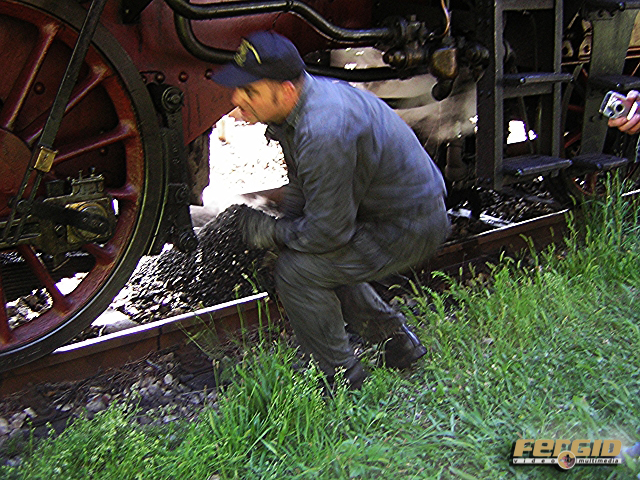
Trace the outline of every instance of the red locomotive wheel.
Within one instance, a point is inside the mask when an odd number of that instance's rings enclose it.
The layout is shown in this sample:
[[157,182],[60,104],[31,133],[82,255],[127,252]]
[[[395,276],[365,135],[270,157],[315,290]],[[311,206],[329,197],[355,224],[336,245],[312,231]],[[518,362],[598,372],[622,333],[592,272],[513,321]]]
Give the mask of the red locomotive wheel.
[[[85,243],[52,263],[49,255],[27,240],[10,246],[7,242],[0,245],[0,371],[34,360],[68,341],[89,324],[103,311],[126,282],[153,235],[163,194],[164,166],[156,116],[146,88],[131,61],[106,29],[99,27],[86,58],[54,144],[58,153],[36,194],[43,196],[48,185],[84,178],[92,171],[104,178],[104,189],[112,198],[116,220],[114,234],[100,243]],[[40,136],[86,13],[76,2],[49,2],[45,0],[30,0],[23,2],[0,0],[0,194],[0,225],[6,225],[11,208],[10,201],[17,193],[34,148]],[[25,282],[33,287],[15,295],[16,286]],[[82,271],[67,268],[79,260],[86,266]],[[76,277],[72,286],[63,288],[60,280]]]

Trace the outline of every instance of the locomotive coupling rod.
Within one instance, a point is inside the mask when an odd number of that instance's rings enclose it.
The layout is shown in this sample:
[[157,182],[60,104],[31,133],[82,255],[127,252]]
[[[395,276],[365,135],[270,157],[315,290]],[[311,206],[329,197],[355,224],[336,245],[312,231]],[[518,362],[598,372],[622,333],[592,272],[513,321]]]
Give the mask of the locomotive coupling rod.
[[[73,89],[77,81],[78,76],[107,0],[93,0],[91,4],[75,45],[68,65],[45,124],[37,146],[33,150],[29,165],[24,175],[17,194],[13,199],[11,211],[2,236],[2,242],[6,241],[16,216],[17,210],[26,189],[28,181],[34,169],[37,172],[26,204],[30,210],[37,191],[43,177],[51,168],[56,154],[52,146],[58,131]],[[13,239],[13,244],[18,241],[24,227],[29,211],[23,213]]]
[[102,215],[74,209],[48,202],[35,202],[37,208],[33,209],[32,214],[37,217],[49,220],[59,224],[71,226],[98,235],[107,235],[111,233],[111,228],[108,218]]

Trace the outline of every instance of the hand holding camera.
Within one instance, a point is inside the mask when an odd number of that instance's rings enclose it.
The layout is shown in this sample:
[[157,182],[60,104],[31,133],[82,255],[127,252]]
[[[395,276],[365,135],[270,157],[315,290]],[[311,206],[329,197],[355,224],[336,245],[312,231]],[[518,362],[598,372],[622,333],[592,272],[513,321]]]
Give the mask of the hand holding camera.
[[606,94],[600,108],[600,113],[609,118],[608,122],[608,126],[617,128],[622,132],[630,134],[634,134],[640,132],[640,115],[639,106],[637,101],[640,93],[634,90],[632,90],[625,96],[617,92],[611,91]]
[[614,91],[609,91],[605,96],[600,108],[600,113],[607,117],[614,119],[625,117],[628,121],[635,114],[638,108],[638,103],[633,99]]

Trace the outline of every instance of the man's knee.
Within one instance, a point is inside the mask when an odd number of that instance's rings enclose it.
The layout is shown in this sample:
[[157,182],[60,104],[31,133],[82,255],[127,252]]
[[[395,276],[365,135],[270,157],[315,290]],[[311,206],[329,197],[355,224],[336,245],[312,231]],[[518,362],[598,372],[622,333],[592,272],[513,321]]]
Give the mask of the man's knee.
[[274,269],[274,276],[277,288],[308,287],[333,288],[332,281],[329,269],[317,255],[307,254],[285,249],[280,253]]
[[274,269],[274,277],[276,288],[281,291],[285,290],[290,286],[300,284],[300,279],[296,271],[295,264],[289,256],[283,253],[280,253]]

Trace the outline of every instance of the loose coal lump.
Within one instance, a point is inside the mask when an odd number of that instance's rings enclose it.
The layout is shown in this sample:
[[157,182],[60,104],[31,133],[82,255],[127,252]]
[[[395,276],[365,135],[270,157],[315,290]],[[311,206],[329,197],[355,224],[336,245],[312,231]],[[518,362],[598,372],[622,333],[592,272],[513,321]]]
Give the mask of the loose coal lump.
[[257,293],[257,291],[273,291],[273,279],[265,258],[269,253],[263,250],[252,249],[244,243],[239,225],[243,210],[252,208],[245,205],[233,205],[209,222],[198,232],[199,244],[197,250],[189,254],[185,254],[173,249],[163,252],[157,259],[137,269],[128,283],[140,292],[139,298],[149,298],[150,294],[155,297],[173,293],[170,297],[178,297],[192,306],[210,306]]
[[[143,258],[124,288],[111,304],[111,308],[125,314],[132,320],[140,324],[162,319],[266,291],[273,294],[274,286],[271,260],[273,253],[263,250],[252,249],[244,243],[239,225],[243,210],[251,207],[244,205],[232,205],[202,227],[198,232],[199,246],[193,253],[185,254],[174,248],[166,250],[157,256]],[[101,335],[101,328],[94,325],[81,333],[73,342]]]
[[[266,291],[273,296],[274,288],[272,269],[274,254],[268,251],[252,249],[243,242],[239,222],[244,210],[252,207],[245,205],[232,205],[198,230],[199,245],[195,252],[183,254],[176,249],[169,249],[157,256],[143,258],[127,284],[109,307],[126,315],[132,321],[141,324],[174,316]],[[500,219],[511,221],[547,213],[555,208],[537,191],[524,198],[518,196],[482,191],[481,195],[492,197],[485,202],[495,207],[487,212]],[[495,228],[472,218],[453,217],[451,241]],[[108,331],[98,322],[71,341],[74,342],[97,336]],[[543,203],[536,202],[539,198]]]

